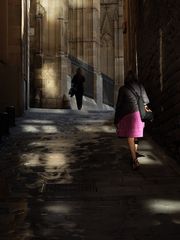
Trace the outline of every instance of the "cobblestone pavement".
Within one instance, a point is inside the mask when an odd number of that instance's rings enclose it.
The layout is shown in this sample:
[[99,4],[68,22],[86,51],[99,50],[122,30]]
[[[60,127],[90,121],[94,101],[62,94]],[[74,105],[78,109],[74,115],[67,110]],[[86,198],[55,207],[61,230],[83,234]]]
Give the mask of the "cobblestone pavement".
[[0,182],[0,240],[7,240],[140,240],[180,240],[180,167],[171,159],[149,138],[141,139],[139,152],[144,156],[140,158],[141,168],[137,171],[131,170],[129,153],[124,139],[117,139],[115,131],[110,121],[113,117],[113,112],[81,112],[70,110],[43,110],[31,109],[24,117],[17,120],[17,126],[11,130],[11,134],[0,147],[0,167],[1,171]]

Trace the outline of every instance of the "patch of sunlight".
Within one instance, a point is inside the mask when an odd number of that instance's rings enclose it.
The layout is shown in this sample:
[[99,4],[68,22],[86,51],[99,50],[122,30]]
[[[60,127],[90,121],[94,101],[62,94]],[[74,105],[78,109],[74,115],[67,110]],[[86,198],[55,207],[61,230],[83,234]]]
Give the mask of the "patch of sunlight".
[[21,125],[22,127],[23,132],[35,133],[39,133],[40,131],[38,127],[30,125]]
[[141,150],[147,151],[151,151],[154,150],[154,147],[147,142],[146,143],[143,139],[141,144],[140,142],[141,146]]
[[154,199],[146,201],[145,206],[147,209],[154,213],[165,213],[167,214],[180,212],[180,201],[176,200],[171,200],[157,199]]
[[23,132],[30,133],[57,133],[58,131],[57,127],[52,125],[38,125],[40,126],[36,125],[38,126],[28,125],[21,125],[22,127]]
[[22,156],[22,160],[24,161],[24,165],[27,166],[36,166],[40,165],[39,156],[39,154],[29,153],[31,154],[27,154]]
[[[146,165],[155,165],[162,166],[163,164],[161,161],[152,159],[149,157],[142,157],[140,160],[141,164]],[[142,153],[143,155],[143,152]]]
[[77,126],[77,127],[80,131],[89,133],[98,132],[113,133],[115,132],[115,129],[110,126],[94,126],[96,127],[90,126]]
[[60,167],[64,166],[67,163],[65,158],[64,154],[60,153],[51,153],[49,154],[45,154],[44,156],[44,160],[47,168],[48,167]]
[[55,126],[49,125],[45,125],[47,126],[42,126],[43,133],[57,133],[58,131],[57,127]]
[[46,62],[48,63],[44,63],[42,71],[42,76],[44,84],[44,93],[47,98],[53,98],[58,96],[59,84],[57,74],[57,70],[55,64]]
[[66,204],[60,204],[62,205],[58,204],[52,204],[54,205],[47,206],[46,205],[45,210],[52,213],[67,214],[71,212],[71,210],[70,206],[64,205]]

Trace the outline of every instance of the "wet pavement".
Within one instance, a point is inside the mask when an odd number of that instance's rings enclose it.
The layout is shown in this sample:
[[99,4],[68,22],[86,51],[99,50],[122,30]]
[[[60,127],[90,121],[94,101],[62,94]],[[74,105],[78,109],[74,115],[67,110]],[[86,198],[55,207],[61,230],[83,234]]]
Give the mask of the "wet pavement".
[[11,130],[11,134],[0,146],[0,240],[135,240],[154,240],[158,239],[169,240],[180,240],[180,167],[174,160],[169,158],[160,147],[155,144],[149,136],[141,139],[139,152],[144,156],[139,159],[141,166],[138,171],[132,171],[130,164],[130,158],[125,139],[120,139],[116,137],[114,128],[112,124],[113,112],[109,111],[99,112],[93,111],[89,112],[69,110],[51,110],[31,109],[24,117],[17,119],[16,127]]

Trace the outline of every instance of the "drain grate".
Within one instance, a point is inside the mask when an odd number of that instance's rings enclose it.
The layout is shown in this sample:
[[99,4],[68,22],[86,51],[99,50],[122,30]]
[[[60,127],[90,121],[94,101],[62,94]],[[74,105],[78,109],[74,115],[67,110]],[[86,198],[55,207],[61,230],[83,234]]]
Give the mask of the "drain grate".
[[82,193],[88,192],[92,193],[93,192],[97,192],[97,187],[96,185],[92,183],[88,184],[62,184],[56,183],[58,184],[51,183],[49,183],[45,185],[43,191],[46,194],[65,194],[63,195],[69,194],[67,195],[71,194]]

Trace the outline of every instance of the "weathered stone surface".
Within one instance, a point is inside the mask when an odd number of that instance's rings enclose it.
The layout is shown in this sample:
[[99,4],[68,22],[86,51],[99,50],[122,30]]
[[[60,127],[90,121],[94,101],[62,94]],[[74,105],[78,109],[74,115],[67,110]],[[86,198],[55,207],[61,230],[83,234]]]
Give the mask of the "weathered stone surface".
[[98,112],[94,111],[89,112],[84,111],[32,109],[24,117],[17,120],[17,126],[11,130],[11,136],[1,144],[0,161],[1,176],[0,181],[0,235],[2,240],[39,240],[60,239],[85,240],[116,239],[131,240],[140,239],[144,240],[161,239],[179,239],[180,235],[179,225],[180,213],[179,199],[180,195],[180,168],[173,159],[169,158],[162,149],[146,136],[141,142],[139,150],[143,155],[139,160],[141,164],[139,171],[132,171],[130,163],[130,157],[125,139],[118,139],[115,134],[115,130],[111,123],[113,116],[113,111]]

